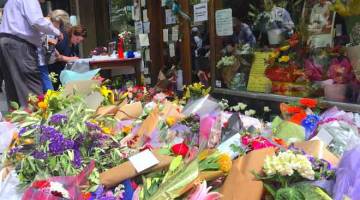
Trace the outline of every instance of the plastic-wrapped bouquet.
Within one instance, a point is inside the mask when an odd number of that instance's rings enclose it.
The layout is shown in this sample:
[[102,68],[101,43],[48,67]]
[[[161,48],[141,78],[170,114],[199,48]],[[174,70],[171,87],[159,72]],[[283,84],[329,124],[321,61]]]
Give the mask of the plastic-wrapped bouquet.
[[[306,155],[289,150],[280,152],[276,155],[266,157],[263,167],[263,174],[255,174],[258,180],[262,180],[267,191],[271,194],[272,198],[276,200],[285,199],[318,199],[329,200],[331,199],[328,194],[318,187],[302,182],[307,181],[321,180],[322,179],[331,178],[331,174],[335,173],[328,167],[327,162],[321,167],[317,167],[319,161]],[[326,176],[320,176],[325,173]]]

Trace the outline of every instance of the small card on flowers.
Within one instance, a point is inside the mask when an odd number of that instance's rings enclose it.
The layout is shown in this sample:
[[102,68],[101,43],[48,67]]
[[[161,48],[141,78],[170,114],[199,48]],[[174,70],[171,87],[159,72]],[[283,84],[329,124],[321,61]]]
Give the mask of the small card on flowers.
[[129,159],[131,163],[134,167],[138,173],[142,172],[160,163],[160,162],[151,151],[147,149],[147,150],[141,152],[129,158]]

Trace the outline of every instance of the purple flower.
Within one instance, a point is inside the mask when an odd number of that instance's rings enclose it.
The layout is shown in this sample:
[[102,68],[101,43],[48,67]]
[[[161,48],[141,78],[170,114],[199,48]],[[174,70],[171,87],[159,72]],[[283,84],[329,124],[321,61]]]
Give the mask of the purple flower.
[[74,160],[72,162],[75,168],[80,168],[82,163],[81,153],[79,148],[77,145],[74,149]]
[[75,144],[75,142],[73,141],[68,139],[64,139],[63,141],[63,145],[65,150],[73,149]]
[[65,150],[61,142],[51,142],[49,145],[49,152],[50,150],[51,154],[56,155],[61,155],[64,151]]
[[65,139],[61,132],[60,132],[53,127],[49,126],[40,126],[41,131],[42,135],[40,137],[40,142],[43,143],[49,141],[49,152],[53,155],[60,155],[65,151],[71,149],[75,148],[74,147],[75,142],[71,140],[67,139]]
[[8,154],[9,156],[13,156],[14,155],[21,150],[21,147],[15,147],[11,149]]
[[101,131],[102,129],[96,124],[89,122],[85,122],[86,125],[88,129],[97,131]]
[[46,159],[48,157],[47,153],[36,150],[32,153],[32,156],[36,159]]
[[64,123],[66,123],[68,119],[66,115],[60,114],[56,114],[52,116],[51,115],[50,122],[51,123],[57,125]]
[[28,131],[28,128],[26,127],[24,127],[20,129],[19,134],[18,132],[19,137],[23,137],[22,136],[26,131]]

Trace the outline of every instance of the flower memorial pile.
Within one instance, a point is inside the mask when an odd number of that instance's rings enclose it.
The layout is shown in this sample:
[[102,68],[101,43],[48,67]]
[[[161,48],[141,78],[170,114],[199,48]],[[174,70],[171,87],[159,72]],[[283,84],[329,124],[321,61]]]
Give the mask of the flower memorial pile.
[[[261,111],[252,109],[242,102],[230,108],[226,100],[219,102],[208,95],[209,90],[199,83],[185,87],[185,95],[181,100],[170,93],[161,93],[151,88],[135,87],[112,89],[105,86],[96,86],[90,94],[99,97],[96,110],[88,107],[88,96],[75,93],[70,95],[62,91],[50,91],[43,97],[29,97],[29,107],[24,110],[16,108],[0,123],[0,127],[17,127],[5,129],[4,137],[13,138],[2,154],[2,175],[9,176],[16,174],[16,179],[21,187],[20,194],[25,199],[37,199],[26,195],[45,195],[46,199],[111,199],[115,200],[130,199],[140,200],[185,199],[197,200],[214,199],[282,199],[331,199],[333,190],[332,185],[339,185],[338,180],[346,175],[339,175],[335,180],[336,167],[341,161],[342,155],[360,145],[359,128],[360,116],[333,108],[322,113],[320,107],[321,103],[317,100],[304,98],[294,103],[284,103],[279,106],[282,115],[267,123],[261,118],[262,112],[269,113],[275,108],[266,107]],[[138,170],[134,158],[143,153],[153,155],[157,162],[143,170]],[[347,186],[343,185],[336,188],[336,195],[353,196],[347,190],[338,188]],[[16,194],[5,184],[0,184],[1,190]],[[324,140],[325,136],[331,136],[333,141]]]

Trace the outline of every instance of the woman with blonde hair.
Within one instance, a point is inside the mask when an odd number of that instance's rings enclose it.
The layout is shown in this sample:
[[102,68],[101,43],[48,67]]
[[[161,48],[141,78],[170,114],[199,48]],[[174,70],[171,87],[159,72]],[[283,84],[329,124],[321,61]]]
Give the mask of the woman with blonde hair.
[[[49,76],[49,71],[48,66],[56,62],[56,54],[55,45],[57,45],[58,41],[58,39],[48,35],[43,35],[42,39],[42,43],[41,47],[38,48],[38,63],[41,75],[43,90],[46,93],[47,90],[53,90],[54,88]],[[67,31],[71,28],[69,17],[69,15],[66,11],[62,10],[55,10],[51,12],[50,12],[46,18],[51,21],[54,26],[59,29],[63,33]]]
[[61,31],[68,31],[71,27],[70,18],[69,14],[65,11],[60,9],[58,9],[50,12],[48,16],[51,20],[52,21],[61,21],[62,23],[62,27],[59,27],[63,30]]

